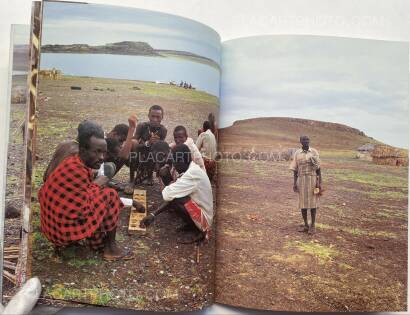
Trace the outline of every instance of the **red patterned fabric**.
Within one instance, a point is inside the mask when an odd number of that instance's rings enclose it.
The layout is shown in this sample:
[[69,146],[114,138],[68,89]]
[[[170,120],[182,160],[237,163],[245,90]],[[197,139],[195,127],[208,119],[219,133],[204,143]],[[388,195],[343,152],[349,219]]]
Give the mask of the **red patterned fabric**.
[[119,212],[123,205],[116,191],[110,188],[103,188],[93,183],[92,169],[86,167],[78,155],[74,155],[63,160],[60,164],[48,177],[39,191],[38,196],[40,204],[40,213],[41,229],[44,235],[53,243],[57,246],[64,246],[76,241],[83,239],[88,239],[93,247],[99,247],[102,243],[106,233],[116,228],[119,216]]
[[184,206],[193,221],[197,227],[201,229],[204,232],[206,232],[206,239],[210,240],[211,234],[211,229],[209,226],[207,221],[203,215],[201,209],[195,202],[190,199],[189,201],[184,204]]
[[203,158],[206,171],[208,176],[210,180],[212,180],[216,172],[216,170],[217,164],[215,160],[207,159],[208,158]]

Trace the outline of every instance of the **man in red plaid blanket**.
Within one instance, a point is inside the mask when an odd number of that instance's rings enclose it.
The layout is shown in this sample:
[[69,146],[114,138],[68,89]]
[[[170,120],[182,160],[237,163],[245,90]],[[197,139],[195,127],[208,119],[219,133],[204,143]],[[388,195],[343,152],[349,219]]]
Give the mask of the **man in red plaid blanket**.
[[123,205],[116,191],[105,186],[108,182],[108,177],[100,176],[94,179],[94,171],[100,168],[107,150],[107,146],[102,128],[94,123],[89,123],[78,133],[79,153],[65,158],[49,175],[38,193],[41,211],[40,216],[42,233],[57,247],[66,246],[81,240],[86,240],[93,249],[103,249],[103,257],[107,260],[128,259],[132,257],[129,253],[118,247],[115,240],[117,225],[119,217],[119,212]]

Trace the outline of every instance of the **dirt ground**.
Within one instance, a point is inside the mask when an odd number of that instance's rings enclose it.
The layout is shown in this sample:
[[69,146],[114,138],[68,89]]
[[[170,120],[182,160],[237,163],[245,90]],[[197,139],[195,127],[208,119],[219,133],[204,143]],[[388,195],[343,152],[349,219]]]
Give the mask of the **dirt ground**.
[[[14,103],[10,105],[10,124],[8,146],[6,188],[6,194],[5,198],[6,204],[6,211],[20,211],[22,206],[24,182],[24,163],[23,154],[24,154],[22,126],[25,117],[26,105]],[[5,222],[4,239],[4,247],[19,245],[20,227],[21,225],[19,216],[15,218],[6,218]],[[26,76],[16,75],[12,79],[13,89],[22,89],[26,83]],[[15,287],[8,279],[3,278],[3,295],[8,296],[12,295],[15,291]],[[14,259],[12,262],[16,262]]]
[[408,168],[377,165],[354,158],[354,152],[339,151],[329,152],[322,157],[322,170],[325,192],[321,199],[317,217],[317,233],[313,236],[297,231],[303,221],[297,206],[298,195],[292,191],[293,175],[288,169],[289,162],[240,161],[222,160],[219,165],[218,204],[217,220],[218,224],[216,268],[216,302],[250,308],[289,311],[405,311],[407,307],[407,184]]
[[[179,235],[174,229],[181,223],[172,212],[161,214],[144,235],[127,233],[129,209],[124,209],[121,214],[117,239],[121,245],[130,248],[136,256],[135,260],[115,262],[106,262],[101,259],[101,255],[78,246],[66,249],[61,257],[55,254],[51,245],[39,231],[39,207],[35,195],[41,183],[43,172],[57,144],[62,141],[75,138],[78,123],[85,119],[90,119],[100,123],[107,132],[117,123],[127,123],[127,119],[130,114],[136,114],[140,121],[146,121],[149,107],[154,104],[161,105],[165,111],[163,123],[168,129],[167,141],[172,140],[172,129],[179,124],[185,125],[190,136],[195,140],[197,131],[210,112],[218,113],[218,102],[217,98],[203,92],[183,89],[178,87],[139,81],[116,80],[92,78],[64,77],[60,80],[52,80],[44,79],[40,81],[40,92],[37,152],[38,158],[34,171],[33,213],[32,256],[32,274],[40,277],[43,284],[43,299],[61,299],[115,307],[150,310],[155,311],[160,310],[179,311],[200,309],[213,302],[214,256],[214,240],[200,247],[199,263],[197,263],[197,250],[194,244],[185,245],[178,243]],[[157,182],[152,186],[140,186],[147,191],[148,211],[154,210],[161,200],[159,186]],[[116,177],[119,181],[127,181],[128,169],[123,169]],[[81,87],[81,90],[71,90],[71,86]]]

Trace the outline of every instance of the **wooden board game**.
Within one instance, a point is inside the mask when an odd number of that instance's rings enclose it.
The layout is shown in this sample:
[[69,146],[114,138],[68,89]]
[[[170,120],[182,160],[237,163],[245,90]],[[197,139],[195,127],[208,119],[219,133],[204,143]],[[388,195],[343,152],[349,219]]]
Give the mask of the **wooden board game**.
[[147,206],[146,191],[144,190],[138,189],[134,189],[133,196],[133,200],[134,200],[142,204],[145,208],[145,212],[143,213],[137,212],[134,206],[131,207],[130,218],[129,220],[128,233],[132,233],[145,232],[147,228],[141,228],[140,226],[140,222],[147,214]]

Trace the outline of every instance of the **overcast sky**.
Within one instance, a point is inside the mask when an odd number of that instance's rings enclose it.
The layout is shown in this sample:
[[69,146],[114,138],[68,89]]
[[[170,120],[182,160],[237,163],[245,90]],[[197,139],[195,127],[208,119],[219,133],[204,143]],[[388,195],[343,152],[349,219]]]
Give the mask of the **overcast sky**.
[[42,44],[69,44],[78,43],[96,45],[122,41],[143,41],[149,43],[154,49],[168,49],[186,51],[210,58],[219,63],[220,51],[220,39],[218,34],[210,28],[192,20],[167,14],[139,9],[110,6],[105,5],[44,2],[44,16],[42,40]]
[[407,43],[315,36],[296,36],[278,35],[253,37],[228,41],[223,44],[221,102],[220,127],[227,127],[237,120],[258,117],[294,117],[341,123],[364,131],[368,135],[393,146],[408,147],[408,122],[409,90],[408,71],[409,54]]
[[29,45],[30,35],[30,29],[28,25],[13,25],[12,33],[11,37],[12,36],[13,45]]

